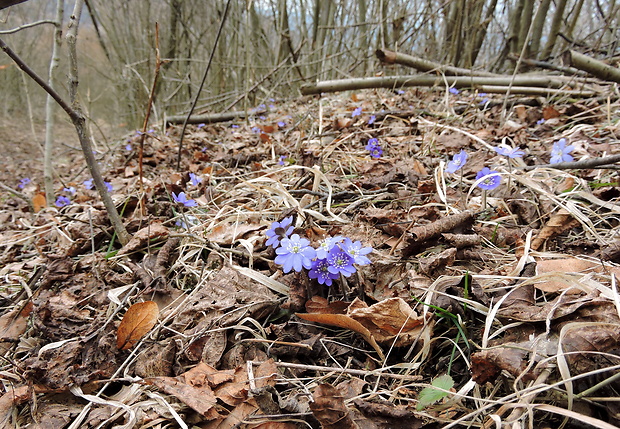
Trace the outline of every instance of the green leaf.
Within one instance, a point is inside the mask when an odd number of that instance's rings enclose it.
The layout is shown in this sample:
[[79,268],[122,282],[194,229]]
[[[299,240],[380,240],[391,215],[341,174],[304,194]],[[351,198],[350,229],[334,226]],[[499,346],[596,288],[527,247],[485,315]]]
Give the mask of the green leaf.
[[442,391],[443,390],[449,391],[454,385],[454,381],[448,374],[437,377],[433,380],[431,384],[434,387],[427,387],[421,390],[418,396],[417,410],[421,410],[426,407],[446,397],[450,393]]

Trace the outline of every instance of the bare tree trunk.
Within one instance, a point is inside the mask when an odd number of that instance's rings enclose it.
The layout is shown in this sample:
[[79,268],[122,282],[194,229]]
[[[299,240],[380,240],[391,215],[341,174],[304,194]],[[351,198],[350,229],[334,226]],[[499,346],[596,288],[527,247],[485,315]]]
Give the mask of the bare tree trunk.
[[533,16],[534,0],[524,0],[523,7],[520,20],[520,26],[517,46],[518,52],[522,52],[525,46],[524,56],[528,57],[527,37],[529,29],[532,24]]
[[558,0],[555,13],[552,22],[546,45],[545,46],[541,55],[542,58],[544,59],[548,58],[551,54],[555,45],[558,35],[560,31],[560,27],[562,22],[565,8],[566,8],[567,0]]
[[539,54],[540,44],[545,23],[551,1],[552,0],[542,0],[535,14],[531,40],[529,51],[530,57],[537,58]]
[[[44,152],[44,186],[47,204],[51,205],[54,200],[53,167],[54,133],[55,119],[54,115],[56,103],[49,93],[46,99],[46,128]],[[62,42],[62,29],[64,13],[64,0],[57,0],[54,35],[49,69],[48,82],[49,87],[55,90],[55,78],[54,76],[59,64],[60,47]]]
[[492,0],[488,7],[484,19],[475,31],[474,44],[470,56],[470,65],[473,67],[476,61],[485,38],[487,33],[488,27],[492,20],[497,6],[498,0]]

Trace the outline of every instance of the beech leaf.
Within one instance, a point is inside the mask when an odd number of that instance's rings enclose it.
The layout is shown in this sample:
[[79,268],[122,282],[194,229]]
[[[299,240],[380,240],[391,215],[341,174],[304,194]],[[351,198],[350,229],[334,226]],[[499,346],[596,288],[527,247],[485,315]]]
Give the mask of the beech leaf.
[[129,349],[134,345],[146,334],[154,327],[157,321],[159,313],[158,305],[153,301],[144,301],[146,302],[137,303],[131,306],[125,314],[118,328],[117,335],[117,348],[121,350]]

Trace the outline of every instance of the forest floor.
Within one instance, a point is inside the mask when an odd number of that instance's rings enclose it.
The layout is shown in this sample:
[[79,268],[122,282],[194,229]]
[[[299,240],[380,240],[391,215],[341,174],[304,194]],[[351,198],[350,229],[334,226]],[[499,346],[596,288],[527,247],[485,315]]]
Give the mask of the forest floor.
[[[371,90],[268,103],[247,120],[190,126],[184,140],[180,170],[176,168],[180,125],[149,130],[144,141],[141,182],[138,132],[115,142],[96,142],[95,152],[132,240],[120,247],[97,192],[85,184],[90,178],[75,138],[67,134],[55,163],[58,179],[57,200],[46,207],[41,199],[40,148],[24,133],[3,124],[1,182],[32,200],[36,213],[18,195],[0,189],[0,344],[2,348],[0,426],[15,428],[318,428],[561,427],[617,427],[620,423],[620,301],[616,281],[620,251],[616,236],[620,221],[618,166],[560,169],[549,165],[553,145],[566,140],[565,160],[595,159],[620,153],[619,105],[595,100],[566,100],[548,105],[535,98],[516,104],[510,98],[503,118],[503,97],[465,92],[410,89],[405,91]],[[293,261],[309,263],[332,236],[325,271],[298,267],[284,272]],[[265,244],[281,221],[279,249]],[[463,150],[469,155],[456,172],[453,157]],[[497,174],[476,181],[477,173],[486,167]]]

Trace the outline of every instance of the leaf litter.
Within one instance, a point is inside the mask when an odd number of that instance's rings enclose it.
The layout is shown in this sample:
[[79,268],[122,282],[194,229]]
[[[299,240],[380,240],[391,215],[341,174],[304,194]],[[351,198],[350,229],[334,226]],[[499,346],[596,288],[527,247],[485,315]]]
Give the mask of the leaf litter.
[[[1,295],[0,339],[4,352],[0,414],[3,427],[96,427],[198,427],[202,428],[315,427],[420,428],[505,425],[527,427],[591,424],[602,428],[619,426],[620,300],[618,293],[618,180],[613,168],[558,170],[549,167],[550,148],[562,138],[576,160],[615,154],[618,118],[604,116],[619,106],[565,103],[513,107],[509,121],[501,128],[501,107],[470,107],[455,116],[438,93],[413,90],[397,94],[387,90],[368,91],[347,98],[341,94],[272,104],[268,110],[245,121],[196,125],[186,137],[180,172],[174,167],[179,128],[173,126],[146,135],[143,184],[139,184],[137,155],[125,148],[132,136],[98,153],[133,240],[121,249],[95,192],[81,184],[90,178],[76,166],[62,173],[77,192],[63,208],[45,208],[34,183],[21,182],[33,200],[27,203],[7,194],[1,203],[0,254]],[[272,223],[289,217],[296,233],[316,247],[327,237],[343,237],[371,248],[371,264],[350,266],[328,286],[309,278],[306,270],[283,273],[266,233]],[[485,167],[498,172],[500,186],[486,190],[478,188],[475,175]],[[600,109],[599,124],[580,122],[581,111]],[[446,170],[462,149],[469,156]]]

